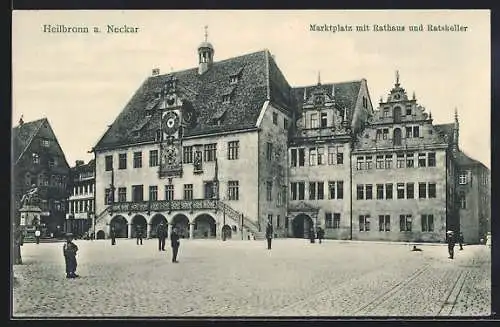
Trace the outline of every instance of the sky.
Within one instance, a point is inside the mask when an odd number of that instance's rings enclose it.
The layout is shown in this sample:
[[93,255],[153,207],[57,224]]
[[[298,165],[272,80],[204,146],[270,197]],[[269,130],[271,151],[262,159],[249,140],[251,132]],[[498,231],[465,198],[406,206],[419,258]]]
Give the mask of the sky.
[[[460,126],[460,147],[465,153],[490,167],[490,115],[491,107],[490,12],[486,10],[419,11],[415,10],[355,11],[302,10],[298,11],[215,11],[209,10],[187,11],[14,11],[12,24],[13,126],[17,125],[22,114],[24,122],[47,117],[71,167],[76,161],[93,159],[92,149],[154,68],[159,68],[161,74],[194,67],[198,65],[197,47],[204,39],[204,27],[208,25],[208,40],[215,48],[214,60],[218,61],[269,48],[290,86],[316,85],[319,71],[322,84],[366,78],[373,106],[377,108],[381,96],[386,98],[395,81],[395,71],[399,71],[401,85],[411,95],[415,92],[418,103],[431,112],[436,124],[453,122],[455,107],[458,111]],[[44,33],[44,25],[89,27],[89,33]],[[427,24],[468,26],[464,32],[427,32]],[[353,31],[311,31],[311,25],[353,26]],[[137,33],[106,33],[107,25],[138,27]],[[405,31],[373,31],[373,24],[405,26]],[[356,25],[370,25],[370,31],[356,31]],[[424,31],[409,31],[409,26],[424,26]],[[93,33],[93,27],[100,28],[100,33]]]

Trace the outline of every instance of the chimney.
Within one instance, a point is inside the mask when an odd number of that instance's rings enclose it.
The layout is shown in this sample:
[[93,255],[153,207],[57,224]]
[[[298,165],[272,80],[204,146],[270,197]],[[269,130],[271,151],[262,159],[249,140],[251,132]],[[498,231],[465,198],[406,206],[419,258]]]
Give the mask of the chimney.
[[156,76],[160,75],[160,70],[159,68],[156,68],[152,69],[152,75],[153,77]]

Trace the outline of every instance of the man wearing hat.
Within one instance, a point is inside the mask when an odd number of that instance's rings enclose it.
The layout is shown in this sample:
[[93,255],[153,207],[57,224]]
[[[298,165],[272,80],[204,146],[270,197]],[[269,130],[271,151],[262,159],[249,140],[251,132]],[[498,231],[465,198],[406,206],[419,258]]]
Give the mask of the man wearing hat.
[[453,259],[454,255],[455,237],[453,231],[447,231],[446,236],[446,240],[448,245],[449,259]]
[[78,247],[72,242],[73,238],[73,234],[71,233],[67,233],[66,236],[66,242],[63,247],[63,252],[65,260],[66,268],[66,278],[74,278],[79,277],[76,273],[77,263],[76,256],[78,249]]

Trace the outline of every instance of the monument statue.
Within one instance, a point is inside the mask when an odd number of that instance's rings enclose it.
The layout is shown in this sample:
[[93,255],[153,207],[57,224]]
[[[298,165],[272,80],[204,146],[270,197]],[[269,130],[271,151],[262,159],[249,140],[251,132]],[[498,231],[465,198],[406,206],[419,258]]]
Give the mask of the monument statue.
[[21,201],[21,207],[28,206],[38,206],[40,201],[39,195],[39,191],[36,185],[34,183],[31,188],[22,196]]
[[202,169],[202,163],[201,152],[199,151],[197,151],[195,156],[193,164],[194,166],[195,171],[201,171]]

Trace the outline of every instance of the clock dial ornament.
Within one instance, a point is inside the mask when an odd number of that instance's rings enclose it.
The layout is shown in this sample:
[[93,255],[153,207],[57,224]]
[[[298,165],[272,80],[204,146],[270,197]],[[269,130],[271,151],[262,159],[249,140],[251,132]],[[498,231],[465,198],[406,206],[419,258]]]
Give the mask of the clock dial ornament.
[[179,120],[179,116],[174,112],[169,112],[164,115],[163,120],[163,129],[166,134],[171,135],[175,133],[178,129],[180,124]]

